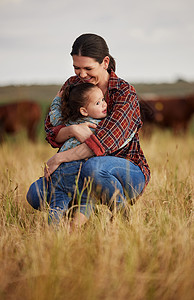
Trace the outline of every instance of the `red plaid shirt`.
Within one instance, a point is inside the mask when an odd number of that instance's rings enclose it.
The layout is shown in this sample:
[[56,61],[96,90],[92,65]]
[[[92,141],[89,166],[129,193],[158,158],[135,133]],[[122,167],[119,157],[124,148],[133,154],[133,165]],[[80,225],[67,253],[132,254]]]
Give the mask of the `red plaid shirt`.
[[[142,124],[138,99],[134,87],[125,81],[117,77],[115,73],[111,71],[107,90],[106,99],[108,110],[108,116],[100,122],[95,131],[85,142],[97,156],[108,155],[112,155],[127,159],[140,167],[145,177],[146,186],[150,177],[150,171],[145,157],[139,143],[139,131],[142,125]],[[50,122],[49,114],[45,121],[46,140],[54,147],[60,148],[63,144],[56,144],[55,139],[59,131],[65,125],[60,125],[54,128]],[[73,76],[68,79],[62,87],[62,89],[69,84],[82,83],[78,76]],[[120,149],[119,149],[126,140],[130,137],[133,132],[136,132],[134,137],[127,145]]]

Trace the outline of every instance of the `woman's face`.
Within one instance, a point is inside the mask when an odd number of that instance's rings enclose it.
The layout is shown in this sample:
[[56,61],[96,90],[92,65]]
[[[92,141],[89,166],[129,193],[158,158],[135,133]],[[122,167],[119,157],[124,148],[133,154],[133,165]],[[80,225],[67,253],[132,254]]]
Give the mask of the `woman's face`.
[[73,55],[73,64],[74,70],[76,75],[80,77],[80,79],[84,82],[89,82],[94,84],[97,85],[103,84],[107,77],[107,70],[109,62],[109,58],[110,57],[106,56],[101,64],[98,63],[95,59],[88,57],[83,56]]

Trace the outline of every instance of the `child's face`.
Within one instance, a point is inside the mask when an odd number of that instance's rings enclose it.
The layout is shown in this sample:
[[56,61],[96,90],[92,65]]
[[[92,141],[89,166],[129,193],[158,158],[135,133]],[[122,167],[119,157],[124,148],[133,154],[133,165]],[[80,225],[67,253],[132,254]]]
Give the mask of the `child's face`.
[[88,101],[86,105],[86,106],[81,108],[80,111],[82,115],[91,117],[97,119],[105,118],[107,115],[107,104],[104,99],[103,93],[102,93],[101,89],[96,86],[97,87],[92,88],[88,93],[87,98],[88,96]]

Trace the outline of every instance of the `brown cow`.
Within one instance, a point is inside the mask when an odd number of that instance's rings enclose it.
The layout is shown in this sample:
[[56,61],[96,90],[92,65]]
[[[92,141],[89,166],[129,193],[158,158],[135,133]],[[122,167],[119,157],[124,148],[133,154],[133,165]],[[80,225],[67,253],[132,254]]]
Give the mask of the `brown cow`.
[[174,133],[182,132],[186,133],[190,121],[194,112],[194,95],[188,95],[190,96],[178,97],[157,97],[153,99],[144,99],[140,98],[140,105],[142,120],[145,125],[151,125],[155,124],[163,128],[168,128],[172,129]]
[[26,129],[27,133],[29,139],[34,142],[36,140],[37,128],[39,122],[41,118],[41,108],[39,104],[33,101],[29,100],[24,100],[20,101],[7,104],[5,104],[0,106],[0,143],[3,139],[3,135],[6,133],[11,134],[16,133],[23,129]]

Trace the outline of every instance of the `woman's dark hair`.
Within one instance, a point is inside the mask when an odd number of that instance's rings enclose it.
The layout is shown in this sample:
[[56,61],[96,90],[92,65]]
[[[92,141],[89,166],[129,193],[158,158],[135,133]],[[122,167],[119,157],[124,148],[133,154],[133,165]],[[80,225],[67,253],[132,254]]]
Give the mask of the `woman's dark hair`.
[[114,72],[116,68],[116,64],[114,59],[109,53],[109,49],[106,42],[102,37],[95,34],[86,33],[88,34],[83,34],[77,38],[73,44],[71,53],[71,56],[75,55],[82,56],[86,56],[92,58],[94,58],[97,62],[101,64],[103,60],[107,55],[110,59],[109,65],[107,70],[110,74],[111,68]]
[[61,100],[61,104],[62,120],[64,122],[66,122],[70,120],[73,121],[78,120],[76,119],[80,118],[84,116],[80,113],[80,107],[85,106],[88,100],[88,95],[87,93],[92,90],[90,89],[96,88],[96,85],[95,85],[91,83],[80,83],[82,84],[73,85],[69,85],[64,89]]

